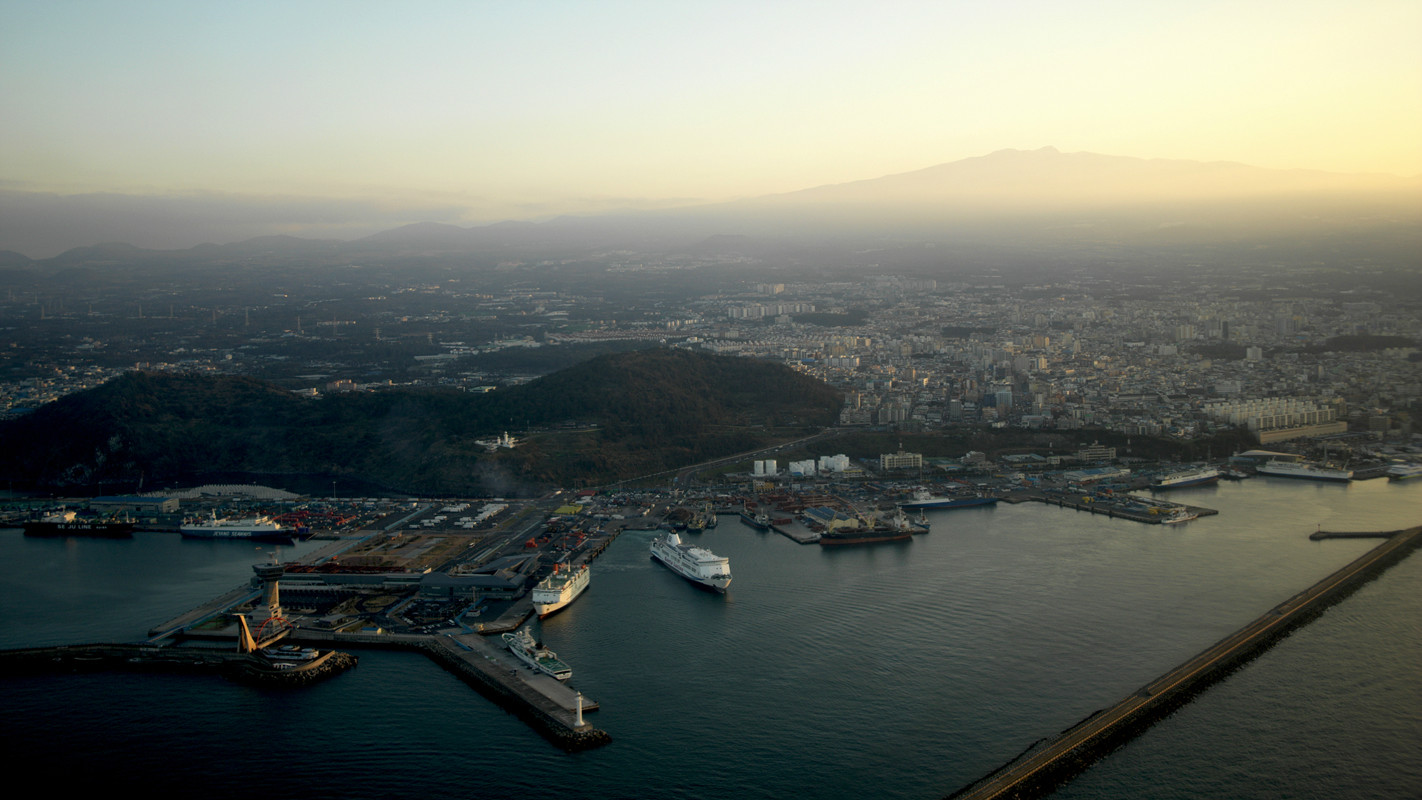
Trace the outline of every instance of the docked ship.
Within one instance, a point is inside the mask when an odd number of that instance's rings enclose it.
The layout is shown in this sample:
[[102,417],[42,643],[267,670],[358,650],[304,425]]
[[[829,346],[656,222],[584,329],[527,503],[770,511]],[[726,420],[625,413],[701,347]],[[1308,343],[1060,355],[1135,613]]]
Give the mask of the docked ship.
[[78,536],[112,538],[130,538],[136,524],[131,519],[107,518],[92,516],[81,516],[75,511],[60,510],[46,515],[37,520],[25,522],[23,526],[25,535],[39,537],[63,537]]
[[538,583],[532,593],[533,607],[540,619],[555,613],[571,603],[588,587],[591,572],[586,564],[575,567],[560,563],[555,565],[554,572]]
[[570,678],[572,674],[571,668],[559,659],[555,653],[535,640],[526,628],[514,632],[501,634],[504,642],[513,655],[534,670],[547,674],[561,681]]
[[744,508],[739,513],[739,517],[743,523],[758,530],[769,530],[771,526],[771,522],[767,514],[763,510],[753,514],[748,509]]
[[200,521],[184,523],[180,528],[181,535],[190,538],[213,539],[235,539],[265,541],[290,541],[296,537],[296,529],[277,522],[269,517],[261,515],[247,518],[218,518],[214,513],[210,518]]
[[682,544],[679,536],[674,532],[652,540],[650,552],[652,558],[658,560],[674,572],[696,585],[718,592],[724,592],[732,580],[728,559],[716,555],[707,549],[691,545]]
[[1331,468],[1312,463],[1270,460],[1269,462],[1256,468],[1256,472],[1260,475],[1332,482],[1350,482],[1354,474],[1351,470]]
[[1150,485],[1152,489],[1158,490],[1189,487],[1216,483],[1221,477],[1221,473],[1217,468],[1204,467],[1174,473],[1161,477]]
[[994,504],[998,502],[998,497],[977,494],[954,496],[941,496],[933,495],[928,491],[920,489],[914,492],[913,500],[897,504],[904,509],[941,510]]
[[904,541],[912,539],[912,531],[885,525],[868,527],[843,527],[820,533],[818,543],[823,546],[870,544]]
[[1386,474],[1389,480],[1394,481],[1408,480],[1416,478],[1422,478],[1422,464],[1398,464],[1392,466],[1387,470]]

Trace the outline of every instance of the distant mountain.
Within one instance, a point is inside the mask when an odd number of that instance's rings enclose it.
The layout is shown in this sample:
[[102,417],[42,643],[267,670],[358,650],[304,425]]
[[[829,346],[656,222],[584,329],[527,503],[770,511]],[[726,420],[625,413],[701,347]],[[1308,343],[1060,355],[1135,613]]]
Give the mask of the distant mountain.
[[1226,162],[1132,158],[1083,152],[1064,153],[1047,146],[1035,151],[1007,150],[871,180],[824,186],[747,201],[752,204],[838,204],[891,203],[895,204],[990,203],[1001,206],[1030,207],[1064,203],[1087,204],[1151,201],[1179,202],[1195,200],[1343,192],[1415,192],[1422,187],[1418,180],[1385,175],[1335,173],[1307,170],[1273,170]]
[[[404,492],[431,494],[511,494],[559,485],[596,484],[654,472],[775,442],[774,428],[822,427],[835,421],[841,401],[836,390],[778,364],[659,348],[605,356],[514,388],[485,394],[408,389],[304,399],[267,383],[246,378],[129,373],[97,388],[65,397],[19,419],[0,423],[0,445],[7,454],[0,471],[12,484],[62,492],[131,490],[142,480],[148,487],[195,482],[212,475],[252,475],[280,485],[284,476],[341,478]],[[474,441],[508,430],[526,439],[519,448],[489,453]]]
[[1299,231],[1314,237],[1342,229],[1354,233],[1383,228],[1388,236],[1422,227],[1422,177],[1264,169],[1236,163],[1134,158],[1082,152],[1066,154],[1050,147],[1035,150],[1003,150],[900,174],[724,203],[580,217],[561,217],[542,223],[512,221],[471,227],[429,222],[405,225],[351,241],[317,240],[272,235],[225,245],[205,245],[182,251],[155,251],[114,244],[78,248],[36,263],[42,267],[253,258],[326,258],[358,262],[365,257],[418,256],[477,253],[496,259],[575,257],[600,249],[665,249],[697,253],[779,254],[786,238],[903,235],[926,239],[976,237],[989,244],[1012,248],[1023,235],[1073,242],[1084,236],[1115,242],[1118,235],[1153,245],[1160,237],[1235,242],[1242,235]]

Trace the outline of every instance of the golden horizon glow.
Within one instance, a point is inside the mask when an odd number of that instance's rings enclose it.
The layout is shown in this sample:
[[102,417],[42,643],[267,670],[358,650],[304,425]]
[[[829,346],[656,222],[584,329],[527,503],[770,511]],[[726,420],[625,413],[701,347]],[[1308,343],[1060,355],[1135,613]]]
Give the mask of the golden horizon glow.
[[180,3],[6,4],[0,76],[8,114],[0,133],[0,188],[10,191],[358,199],[414,208],[438,207],[464,222],[733,199],[900,173],[1008,148],[1245,163],[1268,168],[1422,175],[1422,4],[1411,2],[1208,2],[1169,6],[1116,2],[1065,4],[1031,0],[986,8],[971,3],[687,3],[390,4],[322,2],[224,7]]

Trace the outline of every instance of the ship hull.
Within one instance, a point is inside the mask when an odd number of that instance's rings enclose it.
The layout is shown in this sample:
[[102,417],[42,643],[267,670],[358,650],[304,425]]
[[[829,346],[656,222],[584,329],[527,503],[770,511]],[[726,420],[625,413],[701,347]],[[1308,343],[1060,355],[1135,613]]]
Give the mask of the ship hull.
[[568,587],[560,592],[554,592],[548,589],[536,587],[533,594],[533,606],[536,614],[541,619],[551,616],[569,605],[581,595],[587,588],[589,584],[589,574],[586,567],[582,567],[577,577],[570,581]]
[[867,532],[855,534],[822,534],[818,543],[823,546],[859,545],[898,542],[912,539],[912,533],[908,530],[893,530],[886,532]]
[[675,574],[697,587],[710,592],[721,594],[725,593],[730,582],[727,578],[725,582],[702,578],[688,574],[672,561],[661,556],[654,550],[651,557],[668,568]]
[[972,497],[970,498],[931,498],[927,500],[915,501],[898,504],[900,508],[907,510],[943,510],[997,504],[998,498],[994,497]]
[[85,537],[108,538],[131,538],[135,525],[131,523],[113,522],[47,522],[39,521],[25,523],[23,527],[26,536],[43,537]]
[[1182,479],[1166,479],[1152,484],[1151,488],[1157,490],[1164,490],[1216,484],[1220,479],[1222,474],[1215,472],[1214,474]]
[[737,515],[744,524],[756,529],[764,531],[769,530],[771,526],[768,522],[760,520],[751,515],[742,512]]
[[1347,471],[1320,469],[1296,469],[1262,466],[1256,469],[1257,474],[1265,476],[1315,481],[1320,482],[1347,483],[1352,480],[1352,473]]

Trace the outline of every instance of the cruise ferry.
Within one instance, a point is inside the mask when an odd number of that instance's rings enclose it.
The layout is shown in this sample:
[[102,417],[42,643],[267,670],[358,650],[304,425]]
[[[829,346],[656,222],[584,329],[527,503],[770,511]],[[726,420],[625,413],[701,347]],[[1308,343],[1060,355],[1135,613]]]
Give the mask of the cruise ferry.
[[510,651],[514,656],[534,670],[547,674],[561,681],[572,677],[572,669],[559,659],[555,653],[535,640],[526,628],[511,633],[502,633],[502,638]]
[[1272,460],[1267,463],[1256,468],[1258,474],[1268,476],[1294,478],[1319,481],[1338,482],[1347,482],[1352,480],[1353,474],[1351,470],[1330,468],[1316,464],[1303,462],[1292,462]]
[[258,516],[247,518],[217,518],[215,513],[209,518],[204,520],[184,523],[180,528],[181,535],[188,538],[290,541],[295,537],[295,529],[281,524],[266,516]]
[[554,565],[554,572],[537,584],[532,593],[533,606],[540,619],[552,614],[573,602],[589,586],[590,572],[586,564],[575,567],[562,563]]
[[1173,473],[1162,477],[1151,484],[1151,488],[1158,490],[1189,487],[1217,483],[1221,476],[1220,472],[1217,468],[1204,467]]
[[679,536],[675,532],[653,539],[650,550],[652,558],[658,560],[674,572],[697,585],[718,592],[725,592],[731,580],[729,559],[718,556],[706,549],[691,545],[682,544]]

